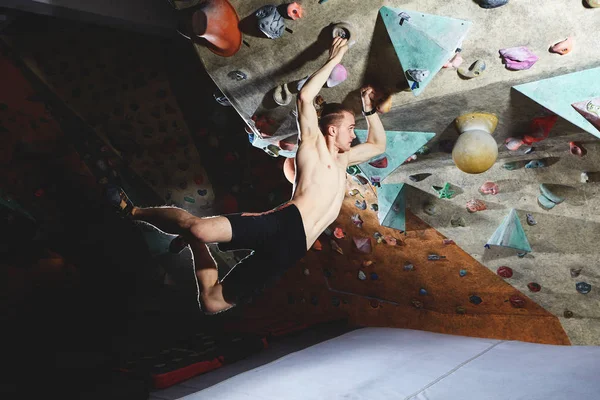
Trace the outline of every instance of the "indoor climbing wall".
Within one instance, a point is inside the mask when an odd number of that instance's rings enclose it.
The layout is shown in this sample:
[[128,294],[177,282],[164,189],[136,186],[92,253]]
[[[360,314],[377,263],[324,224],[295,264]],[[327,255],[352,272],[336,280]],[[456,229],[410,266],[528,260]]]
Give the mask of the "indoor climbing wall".
[[100,169],[106,170],[121,160],[141,177],[165,203],[174,204],[198,215],[206,215],[213,206],[214,194],[194,142],[194,137],[208,134],[205,130],[192,133],[186,124],[170,87],[163,59],[159,55],[156,46],[162,43],[158,40],[144,40],[138,35],[125,35],[120,31],[101,28],[86,27],[82,34],[76,34],[76,26],[63,29],[55,29],[44,35],[32,31],[29,37],[22,35],[8,39],[30,68],[83,119],[93,127],[102,140],[97,150],[115,152],[119,160],[95,160]]
[[[426,1],[347,1],[342,8],[336,1],[300,2],[302,18],[288,14],[284,4],[274,13],[262,1],[231,1],[240,19],[241,43],[238,51],[230,57],[219,57],[199,42],[194,46],[212,78],[245,122],[255,146],[272,155],[293,156],[295,148],[287,145],[296,130],[293,98],[305,78],[325,63],[332,36],[347,36],[353,45],[316,100],[317,109],[325,102],[341,102],[357,111],[358,128],[367,128],[360,115],[359,88],[365,84],[374,85],[383,96],[378,109],[387,132],[420,132],[433,134],[426,145],[405,155],[388,149],[385,159],[377,159],[360,169],[377,189],[379,203],[401,201],[408,217],[378,216],[379,223],[399,230],[413,218],[421,219],[435,234],[453,241],[465,258],[454,256],[426,263],[427,273],[439,274],[440,282],[447,269],[429,267],[453,265],[459,278],[459,264],[478,265],[483,271],[475,277],[469,270],[451,289],[471,292],[452,300],[416,281],[404,293],[417,294],[398,301],[399,307],[421,305],[423,310],[466,311],[461,317],[485,308],[488,316],[508,309],[516,315],[525,310],[543,314],[576,344],[599,344],[600,323],[597,260],[600,254],[593,240],[597,236],[599,199],[598,112],[600,47],[590,33],[595,31],[600,12],[595,1],[572,3],[555,0],[537,4],[517,1],[463,0],[450,2]],[[389,296],[399,277],[371,282],[370,271],[365,270],[362,282],[354,268],[350,274],[337,276],[335,286],[327,276],[327,293],[352,292],[374,285],[369,293],[361,292],[379,302]],[[474,288],[469,281],[489,287],[504,300],[490,303],[481,294],[479,306],[470,301]],[[446,325],[432,311],[426,319],[433,331]],[[392,248],[379,246],[373,249],[391,259]],[[407,327],[407,320],[389,314],[387,318]],[[330,259],[327,269],[346,267]],[[406,243],[416,232],[406,226]],[[541,326],[530,332],[532,337],[543,335]],[[353,253],[347,256],[357,265],[361,257]],[[427,238],[414,246],[430,247]],[[473,336],[489,331],[472,328]],[[350,217],[347,204],[340,215]],[[269,17],[277,23],[261,26]],[[508,287],[522,301],[505,292]],[[432,253],[443,255],[441,248]]]

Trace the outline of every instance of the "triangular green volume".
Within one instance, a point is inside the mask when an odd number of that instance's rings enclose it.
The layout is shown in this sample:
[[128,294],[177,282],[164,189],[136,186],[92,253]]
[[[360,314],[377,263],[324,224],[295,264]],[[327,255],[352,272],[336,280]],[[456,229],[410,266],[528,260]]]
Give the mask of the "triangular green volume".
[[470,21],[461,20],[448,17],[426,14],[416,11],[387,7],[381,7],[380,14],[405,74],[409,70],[427,70],[430,74],[422,81],[417,83],[407,76],[408,82],[415,96],[419,95],[435,75],[460,47],[471,25]]
[[380,188],[377,189],[378,207],[378,218],[380,225],[403,231],[405,231],[405,225],[406,221],[405,214],[406,201],[404,188],[406,184],[400,183],[402,184],[382,184]]
[[[382,182],[385,178],[434,137],[436,133],[428,132],[386,131],[386,149],[385,153],[372,159],[367,162],[357,165],[366,177],[373,182],[373,177]],[[355,133],[360,143],[365,143],[368,133],[366,130],[355,130]]]
[[600,67],[567,74],[515,86],[513,88],[549,110],[591,134],[600,137],[600,131],[574,108],[573,104],[579,103],[599,97],[600,91]]
[[529,243],[522,226],[517,213],[515,209],[511,209],[509,213],[487,242],[488,245],[502,246],[519,250],[523,252],[531,252],[532,250]]

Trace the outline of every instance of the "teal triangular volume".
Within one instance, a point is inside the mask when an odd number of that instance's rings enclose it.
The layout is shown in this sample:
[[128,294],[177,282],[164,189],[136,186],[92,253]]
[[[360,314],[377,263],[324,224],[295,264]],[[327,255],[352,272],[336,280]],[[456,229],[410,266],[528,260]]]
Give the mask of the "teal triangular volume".
[[[368,179],[372,181],[374,177],[378,178],[381,182],[392,172],[434,137],[436,133],[430,132],[415,132],[393,131],[386,131],[386,152],[379,156],[373,158],[367,162],[359,164],[358,166]],[[355,133],[360,143],[364,143],[368,135],[368,131],[364,130],[355,130]],[[373,163],[376,165],[375,161],[382,159],[383,157],[387,158],[387,166],[383,168],[379,168],[368,163]]]
[[395,229],[402,231],[405,231],[405,221],[406,223],[405,213],[406,203],[404,185],[402,182],[401,184],[382,184],[380,188],[377,190],[378,206],[378,218],[380,225]]
[[487,242],[488,245],[502,246],[519,250],[523,252],[531,252],[532,250],[515,209],[511,209],[509,213]]
[[[417,84],[407,76],[406,77],[414,95],[418,96],[432,79],[435,75],[460,47],[471,25],[469,21],[421,13],[416,11],[387,7],[381,7],[380,13],[398,58],[405,73],[411,69],[429,70],[429,76]],[[408,20],[399,17],[400,13],[410,16]]]
[[592,99],[599,96],[600,90],[600,67],[590,69],[546,79],[545,79],[512,87],[549,110],[591,134],[600,137],[600,130],[595,127],[574,108],[572,104]]

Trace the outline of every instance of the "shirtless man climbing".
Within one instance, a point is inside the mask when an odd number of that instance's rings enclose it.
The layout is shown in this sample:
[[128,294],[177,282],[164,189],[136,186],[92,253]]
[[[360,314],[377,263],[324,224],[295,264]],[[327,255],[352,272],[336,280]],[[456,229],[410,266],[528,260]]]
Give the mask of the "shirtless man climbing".
[[[348,48],[347,40],[336,37],[330,48],[328,61],[308,79],[297,96],[298,123],[299,131],[298,148],[295,160],[295,178],[291,199],[273,210],[258,214],[232,214],[201,218],[175,207],[135,208],[121,188],[113,186],[107,189],[108,199],[118,210],[133,219],[148,222],[166,233],[179,235],[172,243],[189,244],[194,257],[194,264],[199,285],[199,302],[205,314],[216,314],[232,308],[242,297],[280,276],[302,258],[321,234],[338,217],[346,190],[346,170],[348,166],[364,162],[384,152],[386,145],[385,131],[375,109],[373,88],[368,87],[361,90],[363,111],[369,127],[367,142],[353,147],[355,119],[353,112],[338,104],[326,104],[319,119],[313,102],[335,66],[340,63]],[[221,251],[244,249],[254,250],[251,255],[242,260],[220,281],[216,264],[207,247],[208,243],[217,243]]]

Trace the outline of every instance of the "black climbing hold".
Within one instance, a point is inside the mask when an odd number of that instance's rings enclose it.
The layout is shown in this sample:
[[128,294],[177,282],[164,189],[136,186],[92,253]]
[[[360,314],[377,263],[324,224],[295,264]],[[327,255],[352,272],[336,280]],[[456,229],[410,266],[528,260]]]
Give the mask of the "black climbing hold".
[[479,296],[475,295],[471,295],[469,298],[469,301],[474,304],[476,305],[480,305],[478,304],[482,303],[482,299]]
[[411,181],[415,182],[419,182],[423,180],[432,175],[431,173],[419,173],[421,174],[410,175],[409,178]]

